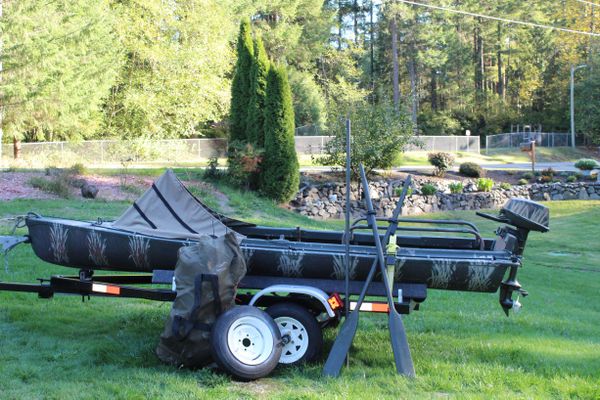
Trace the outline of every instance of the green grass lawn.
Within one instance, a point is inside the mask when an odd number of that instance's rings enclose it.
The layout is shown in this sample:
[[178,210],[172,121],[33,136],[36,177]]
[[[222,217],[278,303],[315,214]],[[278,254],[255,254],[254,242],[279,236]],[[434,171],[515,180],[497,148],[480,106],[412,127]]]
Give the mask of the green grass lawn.
[[[239,383],[213,370],[177,370],[161,364],[153,353],[170,304],[139,300],[94,298],[84,304],[78,296],[57,296],[51,300],[42,300],[31,294],[0,293],[0,399],[46,399],[245,398],[315,399],[376,398],[600,398],[600,209],[600,202],[565,201],[548,204],[551,209],[551,232],[546,234],[532,233],[519,279],[529,294],[520,313],[506,318],[500,308],[497,295],[438,291],[432,290],[420,310],[404,318],[417,374],[417,379],[409,380],[395,374],[385,315],[364,314],[351,353],[350,369],[344,369],[339,380],[320,377],[322,363],[296,368],[277,368],[270,377],[251,383]],[[42,214],[88,219],[116,217],[127,207],[126,203],[72,200],[31,201],[0,202],[0,219],[34,210]],[[319,223],[290,213],[254,196],[229,190],[231,215],[270,225],[341,226],[341,222]],[[25,244],[10,255],[10,272],[0,271],[0,280],[28,282],[55,273],[74,273],[70,269],[53,266],[37,259]],[[475,218],[473,211],[433,215],[440,218],[451,216],[477,221],[482,231],[491,234],[497,224]],[[326,351],[330,347],[336,332],[330,329],[326,334]],[[0,233],[8,234],[9,224],[0,222]]]

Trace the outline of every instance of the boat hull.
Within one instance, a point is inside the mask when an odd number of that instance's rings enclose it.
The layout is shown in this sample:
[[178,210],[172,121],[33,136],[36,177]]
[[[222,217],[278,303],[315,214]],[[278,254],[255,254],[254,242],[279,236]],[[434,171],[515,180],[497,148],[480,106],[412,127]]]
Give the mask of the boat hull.
[[[27,222],[32,249],[40,259],[54,264],[81,269],[139,272],[150,272],[156,269],[175,269],[178,251],[182,246],[191,245],[195,241],[161,238],[110,228],[111,225],[44,217],[28,217]],[[395,282],[427,284],[428,288],[483,292],[493,292],[497,290],[508,268],[517,265],[509,251],[430,248],[413,248],[399,248],[396,254]],[[306,242],[275,239],[245,238],[240,245],[248,266],[248,275],[293,277],[317,279],[344,279],[344,260],[345,248],[343,244]],[[376,258],[375,247],[366,245],[351,245],[351,266],[349,276],[351,280],[364,280]]]

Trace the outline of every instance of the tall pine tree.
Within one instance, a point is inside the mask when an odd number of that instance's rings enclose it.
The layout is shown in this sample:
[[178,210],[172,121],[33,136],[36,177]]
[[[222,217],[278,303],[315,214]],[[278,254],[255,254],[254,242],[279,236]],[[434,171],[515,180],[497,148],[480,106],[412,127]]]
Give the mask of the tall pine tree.
[[248,18],[244,18],[241,22],[237,45],[237,60],[232,85],[232,89],[230,117],[230,142],[239,141],[246,141],[247,137],[246,129],[247,125],[248,106],[250,97],[251,83],[250,75],[251,71],[253,54],[253,43],[251,35],[251,26]]
[[249,104],[248,103],[247,128],[246,130],[248,142],[259,147],[264,147],[264,109],[266,94],[267,76],[269,68],[269,61],[261,37],[257,36],[254,41],[254,54],[253,54],[250,80],[251,86]]
[[287,73],[283,66],[271,66],[268,73],[266,94],[264,123],[265,141],[265,156],[262,164],[261,183],[261,191],[269,197],[279,202],[285,202],[291,199],[298,189],[299,181],[299,165],[295,149],[294,136],[294,115],[291,90],[288,82]]

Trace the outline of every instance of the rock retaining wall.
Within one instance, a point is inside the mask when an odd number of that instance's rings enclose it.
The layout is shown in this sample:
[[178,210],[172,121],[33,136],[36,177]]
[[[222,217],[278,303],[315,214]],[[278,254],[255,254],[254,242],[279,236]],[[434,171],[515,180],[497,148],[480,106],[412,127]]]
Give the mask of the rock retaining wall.
[[[450,194],[445,183],[435,183],[439,191],[435,195],[427,196],[421,194],[420,187],[424,182],[416,181],[413,185],[413,193],[407,197],[402,215],[414,215],[439,211],[462,210],[495,209],[499,208],[509,199],[514,197],[540,201],[580,199],[585,200],[600,200],[600,182],[555,183],[514,186],[510,189],[503,189],[496,187],[490,192],[477,192],[474,183],[470,181],[466,182],[464,192],[459,194]],[[332,183],[318,185],[305,185],[298,193],[295,199],[290,202],[290,206],[301,214],[318,219],[343,218],[346,188],[344,184]],[[395,194],[401,190],[403,181],[378,181],[370,184],[370,191],[378,216],[390,217],[395,207],[399,196]],[[351,186],[351,204],[353,217],[364,215],[365,209],[359,196],[358,186]]]

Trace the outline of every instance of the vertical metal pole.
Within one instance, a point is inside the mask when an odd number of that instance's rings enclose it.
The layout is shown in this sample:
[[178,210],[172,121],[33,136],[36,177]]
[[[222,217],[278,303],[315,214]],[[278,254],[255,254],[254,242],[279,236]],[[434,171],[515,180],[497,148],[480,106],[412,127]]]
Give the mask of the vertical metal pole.
[[536,174],[535,173],[536,152],[536,142],[534,141],[532,142],[531,143],[531,151],[532,169],[532,173]]
[[570,117],[571,143],[571,147],[574,148],[575,146],[575,132],[574,109],[574,78],[575,66],[571,66],[570,73]]
[[[345,304],[345,317],[347,320],[350,306],[349,293],[349,287],[350,257],[350,214],[351,170],[351,122],[348,117],[346,120],[346,202],[345,225]],[[346,365],[349,366],[349,355],[346,356]]]

